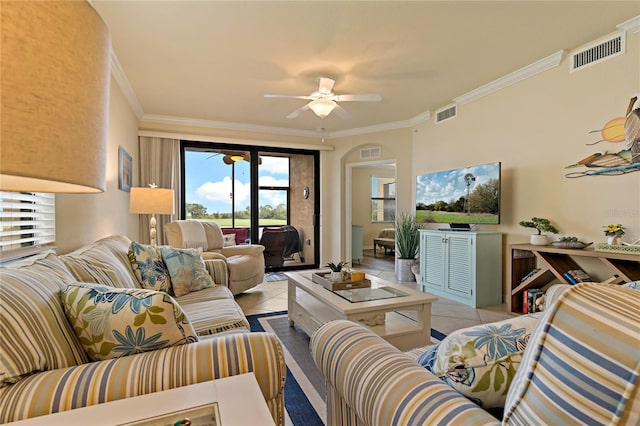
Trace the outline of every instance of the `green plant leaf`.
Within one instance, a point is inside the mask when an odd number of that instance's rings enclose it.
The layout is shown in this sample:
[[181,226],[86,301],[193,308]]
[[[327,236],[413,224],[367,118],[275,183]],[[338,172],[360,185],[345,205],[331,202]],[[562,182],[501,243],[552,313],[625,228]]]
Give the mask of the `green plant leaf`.
[[70,306],[72,306],[78,294],[78,288],[74,288],[72,291],[67,293],[67,304]]
[[135,317],[134,320],[134,326],[138,327],[142,325],[145,321],[146,315],[147,314],[143,312]]
[[481,377],[476,383],[476,384],[472,390],[474,392],[480,392],[488,390],[490,388],[491,380],[490,376],[491,374],[491,370],[485,372]]
[[163,317],[158,315],[149,315],[149,317],[152,323],[155,324],[166,324],[167,320]]
[[499,364],[496,364],[495,372],[496,370],[494,381],[494,391],[497,392],[499,391],[505,381],[504,373],[503,373],[501,368]]
[[164,312],[164,308],[161,308],[163,307],[153,305],[148,308],[149,312],[155,313],[159,313]]
[[100,347],[100,349],[99,354],[105,356],[109,355],[114,347],[116,346],[116,344],[112,342],[104,342]]
[[104,337],[104,334],[100,334],[98,335],[93,335],[92,338],[92,343],[95,344],[100,342],[103,341]]

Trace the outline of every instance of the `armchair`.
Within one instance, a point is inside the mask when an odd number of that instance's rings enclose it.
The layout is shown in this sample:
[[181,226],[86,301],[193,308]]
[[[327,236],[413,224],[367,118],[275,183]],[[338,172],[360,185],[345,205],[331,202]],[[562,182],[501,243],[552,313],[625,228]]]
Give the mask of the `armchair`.
[[165,225],[165,235],[170,246],[180,248],[201,248],[203,259],[222,259],[226,261],[229,274],[229,288],[234,295],[240,293],[261,283],[264,279],[265,263],[263,252],[265,248],[260,245],[248,244],[224,246],[223,234],[217,223],[192,220],[178,220]]

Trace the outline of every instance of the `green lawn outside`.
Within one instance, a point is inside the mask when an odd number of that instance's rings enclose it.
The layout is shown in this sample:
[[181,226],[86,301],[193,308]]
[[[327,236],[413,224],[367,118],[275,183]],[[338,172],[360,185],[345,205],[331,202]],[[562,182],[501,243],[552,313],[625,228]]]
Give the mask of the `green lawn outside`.
[[[260,226],[278,226],[287,225],[286,220],[278,219],[260,219]],[[221,227],[231,227],[232,219],[228,218],[229,219],[197,219],[203,221],[208,221],[217,223]],[[250,227],[250,219],[235,219],[235,227]]]
[[469,215],[462,213],[436,211],[416,210],[416,219],[418,222],[433,223],[455,223],[478,224],[498,224],[498,215],[492,215],[488,214],[484,215]]

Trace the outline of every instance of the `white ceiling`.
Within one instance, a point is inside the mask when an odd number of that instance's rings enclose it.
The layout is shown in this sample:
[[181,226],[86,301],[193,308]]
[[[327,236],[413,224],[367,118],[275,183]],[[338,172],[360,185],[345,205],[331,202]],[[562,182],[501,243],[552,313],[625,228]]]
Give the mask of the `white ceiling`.
[[[324,128],[329,135],[408,123],[451,103],[459,96],[559,51],[573,49],[615,31],[617,25],[640,14],[640,1],[412,1],[350,1],[258,1],[91,1],[111,31],[115,54],[146,117],[159,116],[182,120],[204,120],[234,128],[265,128],[276,133],[317,135],[317,129]],[[336,79],[335,94],[380,93],[382,102],[345,102],[341,105],[352,115],[348,121],[333,114],[322,120],[308,110],[295,119],[286,119],[287,115],[307,102],[294,99],[264,99],[264,93],[307,95],[316,89],[320,75]]]

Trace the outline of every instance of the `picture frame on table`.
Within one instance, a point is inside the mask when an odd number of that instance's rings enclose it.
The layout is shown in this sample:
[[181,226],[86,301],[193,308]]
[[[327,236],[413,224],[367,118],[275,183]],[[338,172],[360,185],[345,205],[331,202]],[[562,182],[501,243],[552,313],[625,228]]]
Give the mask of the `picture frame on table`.
[[132,181],[132,159],[130,155],[121,147],[119,147],[118,154],[119,161],[118,162],[119,167],[118,172],[118,185],[119,189],[128,192],[130,192]]

